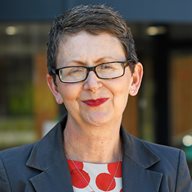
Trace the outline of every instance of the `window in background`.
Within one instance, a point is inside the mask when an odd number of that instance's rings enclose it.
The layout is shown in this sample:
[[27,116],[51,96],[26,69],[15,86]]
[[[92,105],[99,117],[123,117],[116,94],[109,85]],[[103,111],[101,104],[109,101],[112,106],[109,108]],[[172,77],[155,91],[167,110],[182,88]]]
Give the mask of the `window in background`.
[[[26,24],[25,23],[19,24],[7,24],[3,23],[0,27],[0,101],[0,149],[33,142],[41,136],[44,123],[55,118],[56,116],[56,108],[51,95],[49,95],[45,77],[46,71],[46,44],[49,28],[49,24],[44,23],[36,24],[32,23]],[[48,115],[45,115],[45,110]]]
[[171,115],[172,139],[173,145],[182,148],[186,153],[187,158],[191,169],[192,171],[192,120],[191,116],[192,112],[192,60],[192,49],[190,50],[181,50],[173,51],[171,57],[171,67],[170,90],[170,97]]

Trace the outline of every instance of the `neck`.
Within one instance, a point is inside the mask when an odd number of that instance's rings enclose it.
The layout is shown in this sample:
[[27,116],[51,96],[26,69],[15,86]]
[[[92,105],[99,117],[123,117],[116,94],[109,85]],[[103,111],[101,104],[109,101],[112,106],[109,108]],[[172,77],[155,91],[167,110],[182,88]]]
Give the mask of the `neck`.
[[[121,143],[120,139],[119,130],[120,124],[112,127],[91,127],[87,127],[83,129],[81,127],[72,125],[68,122],[64,131],[64,147],[67,158],[70,159],[80,161],[95,163],[106,163],[113,162],[121,160]],[[87,130],[89,131],[84,131]]]

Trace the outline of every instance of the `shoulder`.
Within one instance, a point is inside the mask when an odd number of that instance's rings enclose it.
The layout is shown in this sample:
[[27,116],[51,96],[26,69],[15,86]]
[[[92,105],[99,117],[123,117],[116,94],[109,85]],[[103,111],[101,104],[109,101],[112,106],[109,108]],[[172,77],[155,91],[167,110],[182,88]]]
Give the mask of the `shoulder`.
[[1,152],[0,150],[0,158],[1,158],[5,159],[4,158],[8,160],[10,155],[11,156],[13,157],[11,158],[15,158],[19,157],[18,158],[26,154],[27,153],[29,153],[35,144],[35,143],[31,144],[27,144],[20,146],[10,148],[2,150]]
[[31,151],[30,150],[34,145],[35,143],[31,144],[27,144],[23,145],[10,148],[5,149],[0,151],[0,157],[5,157],[10,154],[18,154],[18,153],[20,154],[27,151]]
[[33,144],[29,144],[31,145],[26,145],[18,147],[16,147],[4,150],[0,152],[0,191],[11,191],[11,186],[13,186],[17,188],[22,189],[20,187],[24,186],[24,182],[28,179],[26,178],[31,175],[31,172],[27,169],[26,168],[26,162],[29,155],[33,147]]
[[62,127],[59,122],[45,137],[34,143],[8,149],[4,150],[0,152],[0,191],[11,191],[13,187],[15,191],[24,191],[25,186],[29,181],[29,179],[37,175],[47,168],[48,166],[52,166],[54,162],[58,161],[59,162],[64,159],[60,157],[63,153],[62,142]]
[[28,159],[31,152],[34,148],[41,148],[42,150],[42,151],[47,149],[46,146],[53,145],[49,143],[54,143],[55,141],[60,139],[61,141],[61,138],[58,138],[62,136],[62,127],[61,125],[62,121],[58,123],[49,131],[49,133],[39,140],[33,143],[11,148],[0,151],[0,160],[2,161],[6,161],[6,163],[10,161],[11,162],[24,162]]
[[183,151],[179,149],[174,147],[157,144],[140,139],[134,136],[130,135],[126,133],[123,133],[124,137],[125,147],[126,154],[132,159],[133,159],[143,165],[151,165],[153,161],[153,168],[161,170],[162,168],[166,173],[166,170],[172,169],[176,171],[176,169],[179,165],[182,162],[186,162],[186,160],[185,155]]
[[46,149],[52,147],[55,143],[59,141],[62,142],[62,138],[63,124],[64,124],[66,120],[65,116],[64,119],[56,124],[49,132],[49,133],[42,138],[38,141],[34,143],[16,147],[0,151],[0,161],[5,162],[6,165],[10,165],[18,163],[17,164],[17,165],[21,164],[25,165],[27,160],[29,157],[32,151],[32,150],[37,149],[35,150],[39,149],[41,152],[48,151],[50,151]]
[[174,156],[174,157],[179,155],[179,154],[183,152],[179,149],[174,147],[158,144],[154,143],[141,139],[129,134],[124,130],[122,130],[121,134],[122,132],[123,141],[126,147],[131,146],[131,151],[136,153],[137,152],[138,152],[144,155],[145,153],[146,155],[153,154],[154,156],[158,156],[161,159],[168,158]]
[[160,171],[164,170],[163,171],[166,176],[165,178],[164,176],[164,181],[169,182],[167,181],[173,180],[175,185],[175,189],[178,191],[191,191],[192,189],[192,184],[191,177],[187,163],[186,158],[184,151],[181,150],[176,148],[157,144],[151,143],[144,141],[142,141],[145,146],[149,149],[156,155],[158,156],[160,160],[159,163],[154,166],[153,169]]
[[35,144],[28,144],[26,145],[20,146],[4,150],[0,152],[0,167],[3,166],[7,168],[11,167],[14,168],[17,164],[17,167],[20,167],[21,165],[25,165],[26,161],[30,154],[32,149]]
[[141,144],[142,145],[146,148],[153,154],[158,157],[160,161],[159,160],[159,165],[163,166],[164,167],[171,167],[175,168],[178,167],[179,163],[181,163],[181,160],[185,160],[185,155],[183,151],[182,150],[175,147],[158,144],[147,141],[140,139],[138,139]]
[[124,132],[122,132],[124,151],[128,163],[129,162],[134,162],[133,166],[134,164],[138,169],[136,170],[147,170],[148,174],[151,170],[151,173],[157,173],[162,175],[161,191],[166,191],[167,187],[174,191],[192,191],[192,185],[191,178],[186,160],[185,154],[182,150],[172,147],[153,143],[137,138]]
[[173,157],[178,156],[182,153],[183,155],[183,151],[180,149],[170,146],[163,145],[150,142],[142,140],[139,141],[142,142],[144,146],[148,148],[149,150],[155,154],[161,158],[159,159],[167,158],[165,159]]

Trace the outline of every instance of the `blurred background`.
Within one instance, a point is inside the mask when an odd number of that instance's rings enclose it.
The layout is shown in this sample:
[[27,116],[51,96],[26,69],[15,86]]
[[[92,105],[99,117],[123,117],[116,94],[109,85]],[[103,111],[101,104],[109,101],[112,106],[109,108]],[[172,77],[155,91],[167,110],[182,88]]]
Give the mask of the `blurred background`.
[[15,1],[7,0],[1,0],[0,11],[0,150],[2,149],[33,142],[41,138],[58,120],[64,112],[64,109],[56,104],[47,86],[45,77],[47,72],[46,63],[46,43],[49,29],[53,19],[57,15],[74,6],[80,4],[101,3],[111,6],[122,14],[129,24],[132,30],[136,45],[138,56],[144,67],[144,77],[141,90],[138,96],[130,99],[129,106],[125,111],[123,122],[124,127],[132,134],[149,141],[180,148],[185,151],[189,166],[192,173],[192,13],[191,9],[192,5],[192,1],[188,0],[182,1],[178,0],[170,1],[162,0],[160,1],[146,0],[142,2],[138,0],[131,0],[127,1],[121,0],[117,1],[113,0],[83,0],[38,0],[29,1],[19,0]]

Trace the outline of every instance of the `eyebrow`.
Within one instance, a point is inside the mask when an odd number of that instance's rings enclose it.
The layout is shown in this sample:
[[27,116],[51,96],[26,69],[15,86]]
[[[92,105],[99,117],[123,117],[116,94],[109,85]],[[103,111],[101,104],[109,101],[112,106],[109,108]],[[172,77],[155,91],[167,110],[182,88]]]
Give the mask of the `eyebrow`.
[[[116,59],[112,57],[103,57],[101,58],[100,58],[94,61],[93,63],[95,64],[99,64],[107,62],[116,61],[120,59]],[[73,60],[68,63],[75,63],[81,65],[87,65],[87,63],[79,60]],[[108,61],[109,60],[111,61]]]
[[109,62],[105,60],[113,59],[112,60],[112,61],[116,61],[115,58],[111,57],[102,57],[104,58],[99,58],[99,59],[94,62],[96,63],[98,63]]

